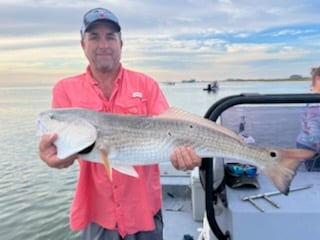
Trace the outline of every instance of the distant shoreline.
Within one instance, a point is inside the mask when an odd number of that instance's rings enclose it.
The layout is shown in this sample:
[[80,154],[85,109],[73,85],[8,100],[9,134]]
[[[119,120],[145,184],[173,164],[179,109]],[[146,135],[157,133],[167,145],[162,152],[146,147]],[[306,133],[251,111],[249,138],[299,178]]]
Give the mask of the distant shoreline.
[[211,83],[215,81],[220,82],[287,82],[292,82],[307,81],[311,81],[311,78],[309,77],[303,77],[299,78],[285,78],[267,79],[234,79],[216,80],[209,81],[193,80],[195,79],[190,80],[172,81],[162,81],[158,83],[161,83],[166,84],[185,83]]
[[273,81],[287,81],[291,82],[298,81],[309,81],[312,79],[309,77],[303,77],[305,78],[293,79],[288,78],[280,79],[233,79],[221,80],[224,81],[229,81],[233,82],[232,81],[236,82],[243,81],[262,81],[266,82]]

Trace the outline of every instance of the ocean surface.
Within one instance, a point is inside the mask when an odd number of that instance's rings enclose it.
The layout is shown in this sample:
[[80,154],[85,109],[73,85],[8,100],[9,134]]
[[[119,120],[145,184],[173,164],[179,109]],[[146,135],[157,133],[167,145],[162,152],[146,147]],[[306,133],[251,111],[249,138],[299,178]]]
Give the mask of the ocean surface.
[[[65,170],[58,170],[47,167],[39,158],[37,154],[38,137],[35,130],[36,120],[39,112],[50,108],[51,90],[53,86],[38,86],[0,87],[0,157],[0,238],[7,240],[27,239],[36,240],[52,239],[56,240],[73,239],[79,239],[79,233],[70,231],[68,223],[69,211],[77,178],[77,163]],[[219,91],[213,94],[202,90],[207,87],[207,83],[178,83],[174,85],[160,84],[171,106],[175,106],[202,116],[206,113],[207,109],[217,100],[230,95],[245,93],[259,93],[263,94],[276,93],[308,93],[310,82],[306,81],[300,82],[247,82],[221,82]]]

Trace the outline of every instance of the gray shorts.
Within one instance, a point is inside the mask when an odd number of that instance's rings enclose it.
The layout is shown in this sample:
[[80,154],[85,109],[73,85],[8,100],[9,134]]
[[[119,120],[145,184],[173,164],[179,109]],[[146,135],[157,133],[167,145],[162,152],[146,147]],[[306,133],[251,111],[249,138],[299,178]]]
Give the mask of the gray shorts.
[[156,226],[155,230],[151,231],[144,231],[138,232],[135,234],[126,235],[123,239],[116,230],[110,230],[106,229],[95,223],[90,223],[84,230],[82,234],[81,240],[152,240],[163,240],[163,223],[162,214],[161,209],[154,217],[155,226]]

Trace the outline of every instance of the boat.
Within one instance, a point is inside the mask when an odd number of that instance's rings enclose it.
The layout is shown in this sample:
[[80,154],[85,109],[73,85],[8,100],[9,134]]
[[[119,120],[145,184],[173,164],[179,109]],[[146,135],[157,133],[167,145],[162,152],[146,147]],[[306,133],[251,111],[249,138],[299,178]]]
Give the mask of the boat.
[[169,85],[175,85],[175,82],[173,81],[167,81],[169,82],[164,82],[164,84]]
[[202,89],[205,91],[212,92],[216,92],[219,88],[218,81],[214,81],[213,83],[207,85],[207,88]]
[[[202,166],[190,172],[180,172],[175,170],[170,166],[160,166],[161,172],[161,180],[163,188],[164,236],[165,240],[178,239],[209,240],[271,240],[300,240],[306,238],[312,240],[320,240],[320,229],[317,224],[320,218],[320,171],[308,171],[303,164],[299,167],[297,174],[292,182],[288,196],[279,193],[263,173],[259,171],[257,178],[259,182],[260,188],[245,187],[239,188],[232,188],[226,184],[225,165],[234,161],[233,159],[211,158],[203,161]],[[299,122],[305,103],[320,103],[320,94],[241,94],[224,98],[211,105],[204,117],[227,127],[235,131],[240,130],[243,135],[254,138],[254,144],[269,145],[284,147],[294,147],[296,136],[299,130]],[[245,115],[245,123],[242,119]]]

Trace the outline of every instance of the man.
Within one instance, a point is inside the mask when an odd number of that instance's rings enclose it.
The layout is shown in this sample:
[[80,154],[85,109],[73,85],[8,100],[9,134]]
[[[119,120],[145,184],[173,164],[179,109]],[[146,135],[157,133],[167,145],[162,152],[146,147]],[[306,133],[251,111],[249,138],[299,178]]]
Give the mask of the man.
[[[83,24],[81,28],[81,45],[89,63],[85,73],[61,80],[54,86],[52,104],[52,108],[73,107],[81,107],[103,112],[146,115],[156,115],[168,109],[168,104],[156,81],[141,73],[135,72],[124,68],[120,62],[122,46],[121,29],[118,19],[113,13],[105,9],[98,8],[91,10],[84,15]],[[135,240],[162,240],[161,194],[160,175],[158,165],[135,167],[140,178],[134,178],[115,171],[112,172],[112,183],[108,178],[103,165],[78,159],[80,171],[77,187],[71,209],[70,222],[72,230],[83,230],[82,239]],[[66,168],[73,164],[77,156],[73,156],[63,160],[57,159],[54,142],[57,138],[56,134],[43,136],[39,144],[39,156],[48,166],[56,168]],[[201,160],[190,147],[181,146],[172,153],[171,160],[174,167],[181,170],[190,170],[200,165]]]

